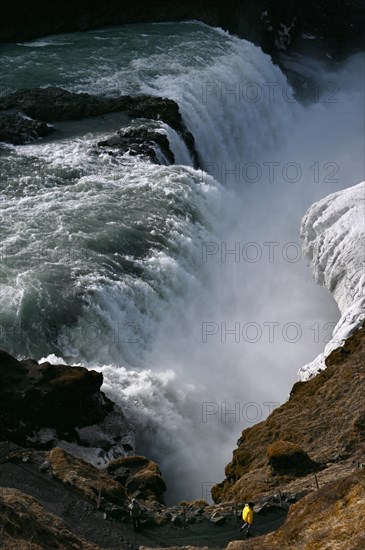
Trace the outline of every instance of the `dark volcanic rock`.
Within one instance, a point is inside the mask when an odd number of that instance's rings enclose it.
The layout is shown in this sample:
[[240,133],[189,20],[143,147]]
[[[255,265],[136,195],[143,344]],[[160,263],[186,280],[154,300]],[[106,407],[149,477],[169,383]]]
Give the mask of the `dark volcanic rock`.
[[114,404],[104,396],[102,401],[100,389],[103,379],[101,374],[81,367],[71,367],[46,363],[39,364],[35,361],[29,360],[19,362],[4,352],[0,352],[0,388],[2,413],[7,415],[1,424],[1,432],[12,431],[13,422],[23,421],[24,425],[29,424],[41,427],[50,426],[63,432],[71,430],[76,426],[83,426],[93,424],[103,419],[112,408]]
[[52,365],[47,362],[39,364],[33,360],[18,361],[4,351],[0,351],[0,440],[9,440],[23,446],[32,446],[38,448],[49,448],[63,442],[71,444],[76,455],[82,449],[87,449],[92,460],[91,447],[95,451],[94,455],[100,458],[100,463],[105,463],[110,459],[126,455],[124,444],[130,443],[132,428],[126,421],[122,411],[99,390],[103,380],[102,374],[82,367],[73,367],[65,365]]
[[18,109],[30,117],[36,118],[45,122],[50,120],[55,121],[71,120],[99,115],[113,111],[115,106],[115,100],[104,99],[84,93],[72,93],[61,88],[53,87],[46,88],[20,89],[0,99],[0,110]]
[[[116,98],[107,98],[94,96],[86,93],[73,93],[57,87],[47,87],[16,91],[0,99],[0,111],[7,111],[11,109],[17,109],[29,117],[33,117],[43,122],[72,120],[101,115],[114,112],[122,112],[126,114],[132,119],[149,119],[165,123],[177,132],[184,140],[193,160],[195,167],[199,166],[198,158],[193,137],[184,124],[177,103],[171,99],[151,96],[123,96]],[[146,132],[145,134],[131,130],[128,137],[126,133],[120,134],[121,139],[117,145],[114,138],[103,143],[103,146],[119,147],[123,150],[129,150],[131,154],[139,154],[144,147],[146,156],[156,162],[156,157],[152,144],[158,144],[169,162],[174,163],[174,158],[169,148],[167,138],[162,134]],[[143,141],[145,138],[147,141],[143,148]],[[4,116],[8,116],[6,112]]]
[[38,120],[34,120],[20,112],[15,113],[0,113],[0,142],[10,143],[16,145],[20,145],[48,135],[55,130],[45,123]]
[[91,117],[113,112],[124,112],[132,118],[144,118],[163,121],[178,132],[182,132],[182,120],[178,106],[175,101],[166,98],[146,96],[123,96],[116,98],[107,98],[94,96],[86,93],[73,93],[59,87],[49,87],[45,88],[24,89],[16,91],[0,99],[0,110],[5,111],[14,108],[18,109],[27,115],[43,121],[60,121]]
[[98,147],[107,148],[112,152],[116,150],[121,153],[128,153],[133,156],[137,155],[143,157],[156,164],[162,164],[156,149],[160,149],[168,164],[172,164],[176,161],[174,155],[170,149],[169,142],[167,136],[151,128],[137,128],[119,131],[116,135],[104,141],[97,143]]
[[100,115],[112,111],[114,103],[107,100],[100,99],[85,93],[72,93],[60,88],[54,87],[45,88],[23,89],[12,93],[2,98],[0,102],[0,110],[6,110],[14,108],[19,109],[28,116],[36,118],[42,121],[56,121],[69,120]]
[[[143,96],[141,97],[128,97],[128,104],[126,107],[128,114],[133,118],[144,118],[163,121],[178,132],[181,132],[182,128],[182,120],[177,103],[170,99],[162,99],[158,97]],[[116,100],[117,105],[119,100]]]

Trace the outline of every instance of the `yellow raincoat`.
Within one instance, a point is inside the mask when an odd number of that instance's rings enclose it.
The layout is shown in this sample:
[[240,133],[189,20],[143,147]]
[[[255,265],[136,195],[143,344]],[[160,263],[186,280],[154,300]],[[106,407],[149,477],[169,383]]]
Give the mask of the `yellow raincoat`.
[[248,523],[250,526],[253,520],[253,510],[246,504],[242,512],[242,517],[243,521]]

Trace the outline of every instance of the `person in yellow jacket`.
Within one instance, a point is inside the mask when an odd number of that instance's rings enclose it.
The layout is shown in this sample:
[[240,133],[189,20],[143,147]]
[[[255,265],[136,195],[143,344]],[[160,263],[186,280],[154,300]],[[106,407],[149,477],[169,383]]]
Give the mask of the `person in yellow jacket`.
[[240,527],[240,531],[242,531],[247,528],[245,535],[247,536],[249,534],[250,530],[253,520],[254,512],[253,507],[254,509],[254,503],[250,501],[251,502],[246,503],[242,511],[242,518],[244,522],[241,528]]

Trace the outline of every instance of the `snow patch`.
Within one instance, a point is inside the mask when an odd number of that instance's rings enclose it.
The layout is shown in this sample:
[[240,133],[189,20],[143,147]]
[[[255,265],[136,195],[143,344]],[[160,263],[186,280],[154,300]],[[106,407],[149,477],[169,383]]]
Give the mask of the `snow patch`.
[[326,367],[324,360],[332,351],[343,344],[344,340],[360,327],[365,317],[365,201],[365,182],[330,195],[310,207],[302,221],[301,230],[301,237],[304,241],[303,251],[308,260],[316,282],[323,285],[331,292],[337,303],[342,316],[333,331],[331,340],[326,346],[323,353],[310,363],[302,367],[299,371],[300,380],[304,381],[313,377]]

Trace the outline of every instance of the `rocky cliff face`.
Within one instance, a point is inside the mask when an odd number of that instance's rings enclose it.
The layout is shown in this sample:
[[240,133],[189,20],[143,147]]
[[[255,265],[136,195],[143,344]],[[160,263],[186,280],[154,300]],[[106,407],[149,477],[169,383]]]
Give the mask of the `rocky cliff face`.
[[232,500],[244,501],[277,491],[290,492],[308,491],[315,486],[314,472],[318,471],[317,476],[320,486],[346,471],[350,472],[365,455],[365,402],[364,398],[365,376],[365,325],[346,340],[344,346],[332,352],[326,360],[327,369],[308,382],[297,382],[293,387],[289,400],[280,407],[274,410],[267,420],[243,431],[238,448],[233,451],[233,459],[225,468],[226,480],[212,488],[213,499],[217,502]]
[[203,0],[180,2],[176,0],[161,0],[154,2],[139,0],[129,3],[118,0],[107,0],[103,2],[85,2],[78,0],[71,2],[57,0],[51,3],[41,0],[33,4],[22,0],[15,3],[7,3],[2,7],[0,33],[0,41],[22,41],[49,34],[74,31],[82,31],[103,26],[145,22],[167,21],[198,20],[214,26],[219,26],[259,45],[269,54],[289,48],[301,49],[309,47],[322,50],[337,58],[343,57],[346,53],[364,48],[365,39],[363,22],[365,14],[365,4],[359,0],[312,0],[293,3],[282,0],[218,0],[214,2]]
[[99,465],[108,463],[112,459],[131,454],[134,449],[134,429],[127,421],[122,410],[118,407],[100,391],[103,379],[101,374],[81,367],[72,367],[65,365],[52,365],[47,362],[39,364],[32,360],[18,361],[5,352],[0,351],[0,441],[9,440],[24,447],[33,447],[41,449],[48,449],[58,445]]

